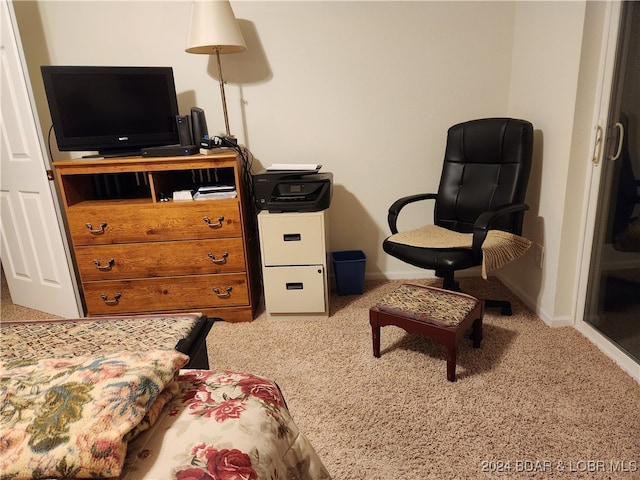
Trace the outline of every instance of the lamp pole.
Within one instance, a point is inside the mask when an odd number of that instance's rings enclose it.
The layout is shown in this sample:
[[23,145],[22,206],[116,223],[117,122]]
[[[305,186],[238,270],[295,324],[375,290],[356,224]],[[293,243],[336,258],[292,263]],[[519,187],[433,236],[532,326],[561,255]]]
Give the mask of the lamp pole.
[[230,131],[227,108],[223,77],[222,76],[222,72],[220,56],[220,47],[216,46],[215,50],[217,61],[219,82],[222,102],[226,133],[227,138],[231,136]]

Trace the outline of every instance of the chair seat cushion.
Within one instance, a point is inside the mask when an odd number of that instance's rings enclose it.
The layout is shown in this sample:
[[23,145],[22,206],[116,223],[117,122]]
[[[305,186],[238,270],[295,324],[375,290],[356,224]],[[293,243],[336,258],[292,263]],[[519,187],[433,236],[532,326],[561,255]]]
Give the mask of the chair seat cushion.
[[473,267],[481,264],[473,258],[472,249],[466,248],[426,249],[425,248],[397,243],[388,238],[383,243],[383,250],[388,254],[405,262],[420,268],[439,270],[458,270]]
[[473,240],[473,233],[462,233],[435,225],[426,225],[415,229],[396,233],[390,236],[388,240],[393,242],[417,247],[426,248],[446,249],[453,248],[471,248]]
[[531,242],[527,239],[517,235],[499,230],[489,230],[482,246],[482,257],[480,261],[476,260],[471,250],[473,238],[473,234],[456,232],[436,225],[427,225],[416,229],[397,233],[387,238],[383,244],[383,249],[389,254],[419,267],[450,270],[457,270],[471,267],[482,264],[482,276],[486,279],[489,271],[499,268],[524,254],[529,249]]
[[457,292],[453,292],[434,287],[410,284],[401,284],[397,289],[383,297],[376,306],[380,311],[445,328],[457,328],[460,324],[479,303],[478,299],[469,295]]

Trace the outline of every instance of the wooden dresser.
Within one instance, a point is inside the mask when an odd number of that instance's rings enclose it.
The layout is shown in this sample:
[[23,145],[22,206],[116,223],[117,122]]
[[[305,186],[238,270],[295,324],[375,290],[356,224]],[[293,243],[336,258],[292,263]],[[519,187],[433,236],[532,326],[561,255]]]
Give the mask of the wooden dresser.
[[[215,154],[178,157],[95,159],[83,159],[53,162],[66,216],[68,234],[71,240],[86,315],[198,312],[232,322],[253,320],[260,293],[259,248],[252,203],[247,193],[240,156],[227,149]],[[213,185],[234,186],[235,192],[219,194],[225,198],[173,200],[174,191],[195,191],[200,187]]]

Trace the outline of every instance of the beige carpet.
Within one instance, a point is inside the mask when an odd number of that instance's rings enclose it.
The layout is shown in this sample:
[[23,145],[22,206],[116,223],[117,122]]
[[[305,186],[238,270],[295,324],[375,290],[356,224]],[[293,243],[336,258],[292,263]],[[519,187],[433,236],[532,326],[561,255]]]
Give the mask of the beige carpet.
[[[573,328],[551,329],[514,299],[514,316],[505,318],[491,312],[486,315],[482,349],[474,350],[466,340],[458,351],[457,383],[446,381],[444,349],[424,338],[408,335],[396,327],[382,327],[382,358],[373,358],[367,309],[400,282],[368,283],[363,296],[332,297],[332,314],[328,320],[267,320],[264,313],[252,323],[238,324],[216,323],[208,337],[210,368],[249,371],[275,379],[282,388],[296,422],[311,441],[336,480],[538,478],[640,478],[640,386]],[[466,291],[492,298],[506,298],[503,286],[495,280],[462,279],[461,285]],[[502,472],[490,472],[494,467],[502,467]]]
[[[207,339],[211,368],[247,371],[273,378],[282,388],[295,421],[316,448],[335,480],[389,480],[525,478],[624,478],[640,479],[640,386],[573,328],[551,329],[509,295],[496,280],[461,279],[462,289],[483,297],[511,299],[514,303],[514,317],[501,317],[491,312],[486,315],[482,348],[475,351],[466,340],[458,351],[457,383],[446,382],[444,349],[426,339],[408,335],[396,327],[382,327],[382,358],[373,358],[367,309],[400,282],[369,283],[363,296],[332,297],[332,317],[323,321],[291,320],[266,320],[264,313],[252,323],[230,324],[217,321]],[[12,305],[5,283],[2,284],[2,320],[39,320],[52,315]]]

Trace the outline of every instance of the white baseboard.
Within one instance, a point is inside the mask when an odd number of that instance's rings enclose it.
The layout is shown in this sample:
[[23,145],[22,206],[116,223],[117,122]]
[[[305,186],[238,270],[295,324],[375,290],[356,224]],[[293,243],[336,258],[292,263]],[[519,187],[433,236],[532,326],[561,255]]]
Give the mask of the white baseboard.
[[536,300],[530,297],[508,279],[498,275],[498,277],[502,283],[526,305],[530,309],[537,315],[549,326],[554,328],[570,326],[574,326],[575,322],[574,318],[570,316],[554,316],[549,314],[537,304]]

